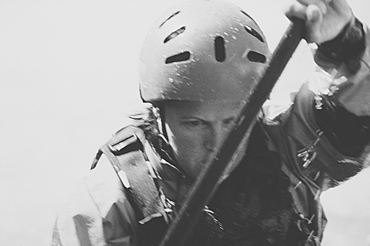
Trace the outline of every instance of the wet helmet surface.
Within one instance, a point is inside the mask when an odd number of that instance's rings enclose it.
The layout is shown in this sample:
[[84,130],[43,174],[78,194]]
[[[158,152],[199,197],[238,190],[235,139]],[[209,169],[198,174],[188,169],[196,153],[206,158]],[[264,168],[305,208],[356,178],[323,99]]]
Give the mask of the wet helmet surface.
[[184,3],[172,9],[163,15],[151,29],[144,42],[140,59],[140,93],[144,102],[154,102],[170,100],[191,101],[239,101],[255,87],[256,81],[264,67],[268,58],[269,50],[262,32],[254,20],[240,8],[228,2],[207,0],[198,0]]

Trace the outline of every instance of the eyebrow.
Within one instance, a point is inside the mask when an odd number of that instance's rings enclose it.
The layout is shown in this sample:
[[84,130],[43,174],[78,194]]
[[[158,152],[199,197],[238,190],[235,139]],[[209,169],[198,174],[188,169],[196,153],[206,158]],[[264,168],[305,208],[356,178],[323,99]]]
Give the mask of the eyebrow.
[[235,118],[235,116],[232,116],[230,117],[223,120],[234,120]]
[[185,117],[180,116],[179,119],[182,120],[192,120],[193,119],[202,120],[207,121],[203,119],[196,116],[183,116]]
[[[194,119],[203,121],[208,122],[212,122],[213,120],[204,119],[199,116],[180,116],[179,119],[182,120],[190,120]],[[225,121],[234,120],[235,118],[235,116],[232,116],[227,118],[221,119],[221,121]]]

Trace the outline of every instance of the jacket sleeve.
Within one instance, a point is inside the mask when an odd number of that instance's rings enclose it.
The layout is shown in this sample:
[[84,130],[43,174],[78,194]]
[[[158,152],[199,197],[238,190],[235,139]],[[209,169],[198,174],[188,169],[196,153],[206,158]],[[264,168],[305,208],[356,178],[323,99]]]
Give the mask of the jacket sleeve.
[[318,80],[324,90],[320,90],[316,91],[315,104],[315,119],[318,125],[333,145],[342,153],[349,156],[356,157],[360,156],[368,144],[370,139],[370,36],[369,29],[356,19],[354,18],[349,27],[333,40],[321,45],[317,51],[315,57],[316,62],[325,70],[329,73],[325,81],[324,75]]
[[[320,91],[320,93],[331,95],[331,99],[339,106],[358,116],[370,116],[370,40],[370,29],[354,18],[346,33],[342,34],[339,38],[320,45],[315,55],[315,62],[324,70],[328,73],[326,80],[326,84],[320,86],[326,91]],[[361,40],[356,40],[356,36],[362,36]],[[324,76],[321,75],[320,84]]]
[[368,165],[368,159],[370,135],[370,65],[370,34],[367,28],[363,26],[363,40],[365,47],[358,53],[341,60],[336,60],[326,54],[320,46],[314,59],[321,68],[300,90],[295,99],[293,106],[279,118],[289,146],[295,170],[300,173],[318,186],[321,191],[335,186],[351,177]]
[[137,245],[135,234],[137,230],[137,221],[132,207],[126,197],[122,186],[115,172],[106,157],[103,155],[100,160],[98,165],[84,180],[70,200],[64,208],[59,214],[54,229],[52,245],[65,246],[99,246],[108,245],[133,246]]

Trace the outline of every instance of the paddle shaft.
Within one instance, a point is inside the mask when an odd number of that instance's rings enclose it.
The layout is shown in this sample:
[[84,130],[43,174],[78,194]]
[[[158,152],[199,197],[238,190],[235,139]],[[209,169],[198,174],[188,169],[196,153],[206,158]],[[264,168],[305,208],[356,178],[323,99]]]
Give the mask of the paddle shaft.
[[229,164],[238,147],[248,130],[253,124],[264,102],[265,102],[292,55],[303,37],[304,27],[304,21],[299,19],[294,19],[289,26],[276,48],[267,66],[259,80],[257,81],[254,90],[248,95],[246,95],[245,102],[236,118],[234,125],[218,149],[206,164],[204,169],[201,173],[190,192],[187,198],[181,206],[179,210],[162,240],[159,246],[183,246],[192,231],[200,216],[204,207],[211,198],[217,189],[217,185],[225,169]]

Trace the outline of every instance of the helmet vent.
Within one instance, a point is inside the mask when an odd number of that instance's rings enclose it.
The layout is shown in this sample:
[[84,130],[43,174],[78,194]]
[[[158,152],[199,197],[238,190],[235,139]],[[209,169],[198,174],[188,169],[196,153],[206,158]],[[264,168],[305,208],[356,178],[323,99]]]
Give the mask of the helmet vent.
[[191,52],[188,51],[184,52],[168,57],[165,61],[166,65],[167,64],[178,62],[181,62],[186,61],[190,59],[190,53]]
[[249,26],[245,25],[244,26],[245,30],[250,34],[258,39],[262,42],[264,43],[264,40],[262,36],[254,29]]
[[185,30],[186,29],[185,26],[182,27],[173,32],[165,38],[164,43],[166,43],[172,39],[183,33]]
[[249,51],[247,55],[247,57],[250,61],[254,62],[265,63],[266,61],[266,56],[260,53],[253,51]]
[[159,28],[160,28],[169,20],[181,12],[179,11],[178,11],[174,13],[165,20],[165,21],[160,24]]
[[223,62],[226,58],[225,42],[223,37],[219,36],[215,38],[215,56],[217,61],[219,62]]

